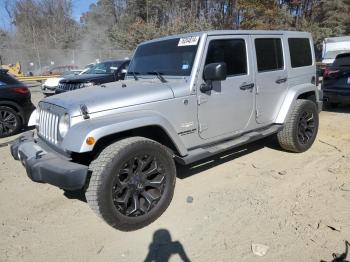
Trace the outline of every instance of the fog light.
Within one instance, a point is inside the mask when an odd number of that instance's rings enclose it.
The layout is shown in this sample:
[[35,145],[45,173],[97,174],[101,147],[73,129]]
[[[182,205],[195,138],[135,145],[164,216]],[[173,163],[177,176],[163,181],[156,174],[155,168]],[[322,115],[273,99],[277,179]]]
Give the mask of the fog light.
[[86,139],[86,143],[89,145],[94,145],[95,143],[95,139],[93,137],[89,137]]

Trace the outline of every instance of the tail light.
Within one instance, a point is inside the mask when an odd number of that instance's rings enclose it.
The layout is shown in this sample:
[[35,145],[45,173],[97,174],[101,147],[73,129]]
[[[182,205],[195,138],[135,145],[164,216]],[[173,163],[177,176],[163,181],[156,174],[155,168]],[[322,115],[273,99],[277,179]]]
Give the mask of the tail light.
[[334,74],[336,74],[340,72],[340,70],[332,70],[329,68],[327,66],[324,72],[324,77],[329,77]]
[[15,87],[17,88],[13,88],[12,91],[19,94],[26,94],[30,93],[29,89],[26,87]]

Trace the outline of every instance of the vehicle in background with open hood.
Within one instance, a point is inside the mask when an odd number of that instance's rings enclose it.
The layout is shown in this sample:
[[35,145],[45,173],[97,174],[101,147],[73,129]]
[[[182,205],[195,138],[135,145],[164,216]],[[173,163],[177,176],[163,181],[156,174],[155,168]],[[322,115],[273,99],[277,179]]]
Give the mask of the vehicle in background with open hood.
[[130,60],[116,60],[112,61],[107,61],[97,64],[93,66],[82,74],[70,77],[65,78],[60,81],[55,93],[57,94],[78,89],[84,88],[116,81],[123,80],[125,77]]

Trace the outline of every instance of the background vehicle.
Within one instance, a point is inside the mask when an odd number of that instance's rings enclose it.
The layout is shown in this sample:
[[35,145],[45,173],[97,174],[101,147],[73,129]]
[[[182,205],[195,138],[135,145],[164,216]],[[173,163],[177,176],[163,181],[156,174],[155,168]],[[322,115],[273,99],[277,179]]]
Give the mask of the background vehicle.
[[113,61],[108,61],[96,64],[87,71],[84,70],[84,73],[78,76],[69,77],[64,79],[60,81],[58,88],[56,90],[56,94],[60,93],[73,90],[91,86],[96,85],[112,82],[124,79],[130,60],[117,60]]
[[18,81],[7,73],[7,70],[0,69],[0,138],[13,135],[26,126],[30,115],[35,108],[31,101],[31,95],[29,89],[25,85]]
[[42,91],[45,96],[46,94],[46,96],[55,94],[56,88],[58,87],[59,83],[59,81],[67,77],[75,75],[78,75],[84,71],[82,70],[71,70],[63,73],[62,77],[60,77],[48,78],[42,85]]
[[340,54],[350,52],[350,36],[343,36],[345,37],[340,37],[326,38],[323,42],[322,54],[321,73],[323,74],[324,71],[326,67],[332,65],[337,55]]
[[325,69],[323,82],[322,87],[325,104],[326,107],[333,107],[340,103],[350,103],[350,51],[349,53],[339,54],[334,61],[333,64]]
[[77,66],[73,65],[67,65],[65,66],[60,66],[51,68],[48,70],[43,72],[42,74],[43,76],[54,75],[62,75],[66,72],[68,71],[77,70],[78,68]]
[[[318,115],[322,105],[316,85],[316,72],[312,38],[309,33],[272,31],[212,31],[166,37],[142,43],[138,46],[128,69],[127,79],[122,83],[116,82],[46,98],[41,101],[30,122],[38,126],[38,137],[34,138],[32,133],[28,133],[10,147],[13,158],[22,160],[32,181],[49,183],[65,190],[86,189],[85,195],[90,207],[111,226],[124,231],[136,230],[153,222],[166,210],[172,199],[176,180],[175,160],[181,164],[189,164],[275,133],[282,148],[295,153],[305,152],[311,147],[317,135],[319,120]],[[40,153],[40,144],[52,146],[48,153]]]

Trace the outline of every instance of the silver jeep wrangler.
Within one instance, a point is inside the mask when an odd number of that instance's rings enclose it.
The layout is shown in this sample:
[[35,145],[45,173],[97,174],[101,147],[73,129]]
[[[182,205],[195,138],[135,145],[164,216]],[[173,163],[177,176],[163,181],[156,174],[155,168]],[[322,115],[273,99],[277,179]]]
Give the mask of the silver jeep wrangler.
[[26,133],[11,146],[11,152],[14,158],[21,161],[25,167],[28,175],[33,181],[51,184],[65,190],[84,190],[87,201],[93,210],[109,224],[119,230],[128,231],[139,229],[153,222],[165,211],[172,200],[176,177],[175,162],[185,165],[276,133],[282,148],[292,152],[300,153],[309,149],[315,140],[319,124],[319,112],[322,107],[317,89],[315,59],[311,34],[302,32],[260,31],[212,31],[172,36],[145,42],[137,47],[124,81],[105,84],[75,91],[43,99],[31,117],[30,123],[38,128],[36,134]]

